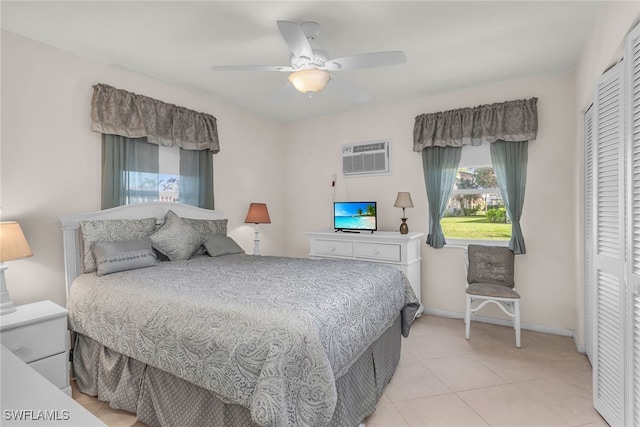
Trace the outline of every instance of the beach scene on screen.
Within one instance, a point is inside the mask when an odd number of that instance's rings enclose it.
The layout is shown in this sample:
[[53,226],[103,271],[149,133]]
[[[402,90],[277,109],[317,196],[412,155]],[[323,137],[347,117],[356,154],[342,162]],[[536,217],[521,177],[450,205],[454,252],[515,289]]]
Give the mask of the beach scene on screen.
[[375,203],[369,202],[336,202],[334,205],[334,228],[339,229],[355,229],[376,230],[376,207]]

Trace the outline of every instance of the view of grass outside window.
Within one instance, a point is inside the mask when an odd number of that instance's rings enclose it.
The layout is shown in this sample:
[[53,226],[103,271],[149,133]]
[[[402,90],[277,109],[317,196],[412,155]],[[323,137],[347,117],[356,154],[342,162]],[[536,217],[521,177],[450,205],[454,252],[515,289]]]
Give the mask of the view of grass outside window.
[[455,239],[478,240],[508,240],[511,236],[511,226],[496,180],[493,168],[489,167],[467,167],[459,168],[457,174],[453,192],[441,223],[445,237]]

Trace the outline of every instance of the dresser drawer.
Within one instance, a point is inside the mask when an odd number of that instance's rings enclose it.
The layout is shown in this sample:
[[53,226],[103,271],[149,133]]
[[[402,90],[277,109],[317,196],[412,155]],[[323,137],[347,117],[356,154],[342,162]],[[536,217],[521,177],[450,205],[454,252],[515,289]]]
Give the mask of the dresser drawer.
[[382,260],[387,261],[400,262],[401,258],[401,246],[397,244],[374,243],[360,242],[354,242],[354,257],[359,258],[364,258],[374,260]]
[[65,335],[67,323],[66,317],[61,317],[37,323],[23,326],[3,331],[0,337],[2,344],[24,361],[28,363],[37,360],[53,355],[66,352],[66,340]]
[[67,354],[66,352],[38,360],[28,364],[32,368],[48,380],[59,388],[62,389],[69,386],[69,375],[66,358]]
[[353,246],[352,242],[346,241],[335,240],[315,239],[311,239],[311,253],[314,254],[331,255],[345,257],[353,257]]

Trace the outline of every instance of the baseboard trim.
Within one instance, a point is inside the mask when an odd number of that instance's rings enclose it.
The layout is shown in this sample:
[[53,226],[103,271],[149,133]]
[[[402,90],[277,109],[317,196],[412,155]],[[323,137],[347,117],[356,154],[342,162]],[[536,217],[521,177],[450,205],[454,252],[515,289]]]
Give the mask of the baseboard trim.
[[578,352],[582,354],[584,354],[588,356],[586,350],[586,345],[579,344],[577,341],[577,338],[574,334],[573,339],[575,344]]
[[[521,323],[521,329],[529,330],[574,338],[575,342],[574,330],[559,328],[527,323]],[[457,312],[446,310],[424,307],[423,313],[443,317],[460,319],[464,319],[465,315],[464,313]],[[505,326],[512,326],[512,322],[509,320],[490,317],[477,315],[472,315],[472,321],[476,321]],[[581,351],[579,346],[577,346],[579,352],[583,353],[585,351]]]

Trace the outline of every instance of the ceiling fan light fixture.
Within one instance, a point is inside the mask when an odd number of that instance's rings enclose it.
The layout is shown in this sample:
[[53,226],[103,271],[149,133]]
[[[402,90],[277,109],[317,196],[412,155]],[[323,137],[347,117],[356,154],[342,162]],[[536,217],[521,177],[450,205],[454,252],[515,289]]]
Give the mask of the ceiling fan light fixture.
[[303,70],[299,70],[294,72],[289,75],[288,79],[297,90],[302,93],[312,93],[319,92],[325,88],[331,77],[330,73],[328,71],[316,69],[307,69]]

